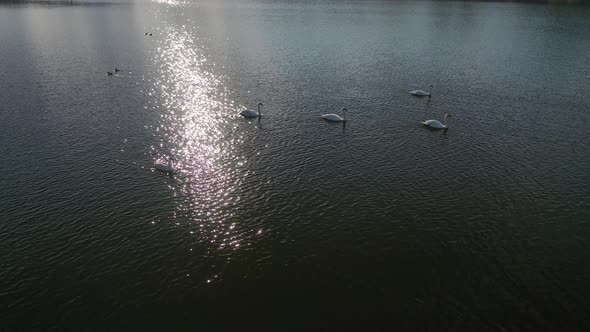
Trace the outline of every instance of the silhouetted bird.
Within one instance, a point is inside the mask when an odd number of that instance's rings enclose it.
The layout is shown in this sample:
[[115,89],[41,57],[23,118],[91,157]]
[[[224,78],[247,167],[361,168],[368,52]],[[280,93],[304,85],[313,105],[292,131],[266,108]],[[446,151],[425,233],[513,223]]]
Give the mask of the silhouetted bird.
[[146,31],[145,35],[147,36],[148,34]]
[[117,68],[115,68],[115,72],[117,73],[121,71]]
[[108,77],[109,76],[112,76],[114,74],[111,72],[107,72]]
[[152,36],[152,33],[149,33],[149,36]]

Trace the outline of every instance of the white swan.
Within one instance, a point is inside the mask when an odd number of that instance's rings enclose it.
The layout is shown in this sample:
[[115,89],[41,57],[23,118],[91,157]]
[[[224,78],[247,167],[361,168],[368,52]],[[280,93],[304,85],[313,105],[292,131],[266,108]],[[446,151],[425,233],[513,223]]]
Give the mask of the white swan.
[[432,83],[429,87],[429,92],[426,92],[422,90],[416,90],[410,91],[410,95],[411,94],[415,96],[431,96],[431,90],[433,86]]
[[430,128],[437,129],[447,129],[448,127],[445,122],[447,117],[451,117],[451,115],[447,113],[445,113],[442,124],[440,121],[436,120],[427,120],[423,122],[420,122],[424,125]]
[[172,162],[173,158],[169,158],[166,164],[162,163],[154,163],[154,166],[156,170],[166,173],[171,174],[176,172],[177,170],[172,164]]
[[325,120],[331,122],[346,122],[345,117],[345,113],[347,109],[344,106],[342,109],[343,113],[343,117],[338,116],[340,115],[334,114],[323,114],[322,117]]
[[258,117],[260,122],[260,117],[262,116],[260,107],[265,105],[262,103],[258,103],[258,111],[251,110],[249,109],[241,111],[239,114],[244,117],[249,118],[253,118]]

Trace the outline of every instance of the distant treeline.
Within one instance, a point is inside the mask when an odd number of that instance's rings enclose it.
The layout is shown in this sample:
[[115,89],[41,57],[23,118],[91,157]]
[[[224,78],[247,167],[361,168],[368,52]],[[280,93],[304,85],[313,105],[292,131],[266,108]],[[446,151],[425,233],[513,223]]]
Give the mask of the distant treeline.
[[131,2],[133,0],[111,0],[113,1],[105,0],[0,0],[0,4],[29,4],[52,5],[68,5],[91,6],[97,6],[118,4],[122,4]]
[[590,0],[432,0],[435,1],[462,2],[489,2],[520,3],[544,4],[590,4]]
[[525,3],[548,4],[590,4],[590,0],[436,0],[439,1],[447,1],[470,2],[502,2]]
[[[46,4],[79,5],[92,5],[124,3],[134,2],[138,0],[117,0],[107,1],[97,0],[0,0],[0,3],[29,3]],[[461,2],[503,2],[549,4],[590,4],[590,0],[422,0],[425,1],[438,1]],[[398,0],[388,0],[394,2]]]
[[80,1],[60,0],[0,0],[0,3],[48,3],[65,4],[76,3],[80,3]]
[[0,0],[0,3],[27,3],[50,4],[71,4],[84,5],[89,4],[87,5],[98,4],[112,4],[116,3],[129,2],[124,0],[105,1],[101,0]]

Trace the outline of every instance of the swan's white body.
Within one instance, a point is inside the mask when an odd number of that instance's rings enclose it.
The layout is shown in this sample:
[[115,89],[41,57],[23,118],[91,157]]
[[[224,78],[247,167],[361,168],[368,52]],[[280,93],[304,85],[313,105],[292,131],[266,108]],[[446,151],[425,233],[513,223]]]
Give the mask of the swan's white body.
[[424,125],[430,128],[437,129],[445,129],[449,127],[444,123],[445,122],[447,117],[449,117],[451,116],[447,113],[445,113],[443,120],[443,123],[437,120],[427,120],[423,122],[420,122]]
[[430,96],[430,93],[426,92],[422,90],[414,90],[409,92],[412,93],[410,94],[417,96]]
[[169,159],[167,164],[161,163],[155,163],[154,165],[155,169],[162,172],[171,174],[176,172],[177,171],[175,167],[172,165],[172,161]]
[[249,118],[255,118],[261,116],[260,107],[264,105],[261,103],[259,103],[258,106],[258,111],[248,109],[246,110],[241,111],[239,114],[244,117]]
[[421,123],[428,127],[438,129],[443,129],[447,128],[447,126],[437,120],[427,120]]
[[252,110],[244,110],[240,112],[240,115],[244,117],[258,117],[259,115],[260,114],[256,111]]
[[340,116],[336,114],[323,114],[322,117],[325,120],[331,122],[345,122],[345,114],[346,108],[342,108],[343,114],[344,114],[343,117]]
[[431,89],[433,86],[434,85],[430,85],[429,88],[429,92],[428,92],[421,90],[416,90],[410,91],[410,95],[411,94],[415,96],[431,96]]
[[323,117],[322,118],[327,121],[336,122],[340,122],[344,121],[344,118],[336,114],[325,114],[321,116]]

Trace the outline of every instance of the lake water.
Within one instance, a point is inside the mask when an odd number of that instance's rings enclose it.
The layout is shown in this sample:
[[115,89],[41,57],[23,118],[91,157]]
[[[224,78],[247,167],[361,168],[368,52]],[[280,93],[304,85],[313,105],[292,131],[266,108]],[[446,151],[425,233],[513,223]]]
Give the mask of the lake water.
[[[590,329],[590,135],[590,20],[590,7],[419,1],[161,1],[117,4],[0,6],[0,267],[0,328],[109,329],[236,328],[399,330],[434,331],[586,331]],[[153,171],[154,161],[174,155],[180,172],[172,177]],[[448,132],[428,130],[419,121],[442,118],[448,111]],[[337,113],[346,106],[347,127],[322,121],[321,113]],[[237,115],[244,108],[254,108],[263,101],[261,124]],[[428,88],[433,83],[432,99],[412,97],[408,91]],[[116,66],[121,72],[107,76]]]

